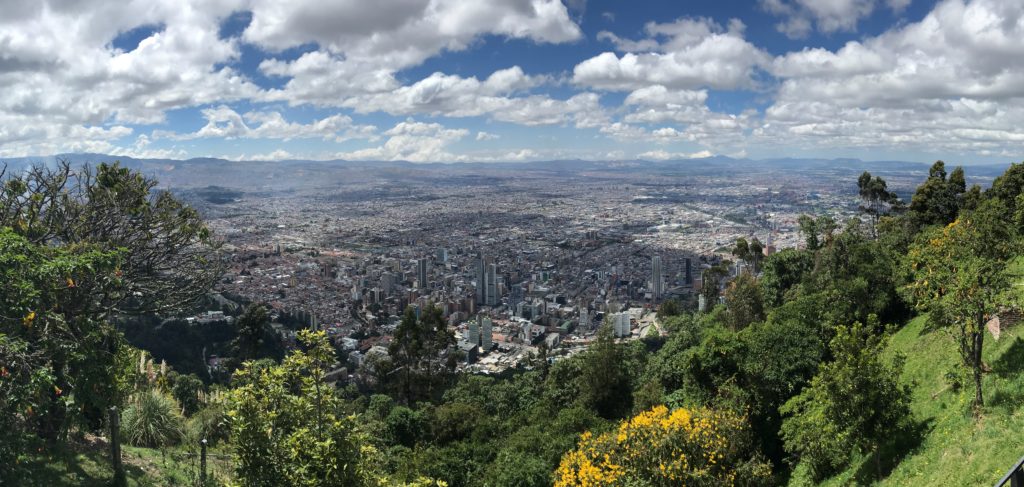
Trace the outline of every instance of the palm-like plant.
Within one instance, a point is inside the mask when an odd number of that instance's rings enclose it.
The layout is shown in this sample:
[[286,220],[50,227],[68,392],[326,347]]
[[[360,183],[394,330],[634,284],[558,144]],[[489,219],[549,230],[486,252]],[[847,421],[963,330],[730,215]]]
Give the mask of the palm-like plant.
[[163,447],[176,444],[181,440],[183,433],[183,418],[179,412],[180,408],[173,398],[155,389],[137,393],[132,399],[130,405],[125,411],[122,422],[122,431],[125,442],[134,446],[155,447]]

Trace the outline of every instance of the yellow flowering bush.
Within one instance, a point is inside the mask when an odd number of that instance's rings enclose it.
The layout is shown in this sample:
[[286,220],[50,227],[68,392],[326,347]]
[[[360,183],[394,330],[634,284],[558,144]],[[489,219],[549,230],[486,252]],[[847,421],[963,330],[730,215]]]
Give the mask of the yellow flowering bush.
[[712,411],[707,409],[680,409],[670,410],[664,406],[657,406],[621,423],[616,430],[595,436],[589,432],[583,434],[576,449],[564,455],[555,476],[555,487],[652,485],[657,486],[700,485],[730,485],[768,479],[771,470],[766,463],[744,454],[743,441],[748,435],[746,418],[733,413]]

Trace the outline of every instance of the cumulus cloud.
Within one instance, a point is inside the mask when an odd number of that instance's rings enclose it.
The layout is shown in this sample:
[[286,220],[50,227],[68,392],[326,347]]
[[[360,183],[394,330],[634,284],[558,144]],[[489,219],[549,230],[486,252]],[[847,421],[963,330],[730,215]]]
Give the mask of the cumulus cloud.
[[803,141],[810,144],[830,145],[843,144],[856,147],[912,147],[958,151],[999,151],[1020,141],[1019,128],[1024,120],[1024,66],[1024,3],[989,0],[945,0],[922,20],[861,41],[854,41],[837,50],[807,49],[775,58],[770,70],[782,80],[773,104],[765,111],[764,124],[755,134],[759,138]]
[[425,123],[410,119],[399,123],[384,133],[388,138],[381,146],[347,152],[336,153],[336,157],[341,159],[358,160],[401,160],[413,162],[448,162],[465,160],[465,156],[459,156],[448,151],[448,146],[459,141],[470,133],[465,129],[451,129],[437,123]]
[[269,94],[270,98],[297,103],[330,104],[349,95],[390,92],[399,86],[393,74],[401,69],[421,64],[425,60],[446,51],[462,51],[483,35],[495,35],[544,43],[561,43],[580,39],[581,31],[571,18],[564,4],[558,0],[480,0],[469,2],[458,0],[390,0],[377,2],[370,8],[361,0],[344,0],[327,4],[313,0],[302,0],[284,3],[272,0],[253,0],[252,21],[243,34],[243,39],[272,50],[280,50],[314,43],[319,48],[293,61],[267,59],[260,67],[268,75],[289,77],[284,87]]
[[[387,93],[402,87],[394,73],[443,52],[465,50],[485,34],[545,43],[568,42],[580,38],[580,30],[559,0],[490,0],[471,2],[448,0],[384,0],[368,8],[364,1],[348,0],[337,2],[246,0],[161,0],[53,2],[5,2],[0,20],[0,83],[5,95],[0,101],[0,154],[23,154],[109,148],[122,126],[163,124],[169,111],[193,107],[228,105],[242,101],[341,106],[345,98],[372,93]],[[294,47],[314,45],[314,49],[294,59],[269,56],[258,66],[264,76],[284,79],[280,88],[264,90],[235,68],[244,42],[275,52]],[[534,80],[520,72],[497,72],[480,90],[513,93]],[[251,21],[239,37],[224,37],[220,23],[236,12],[251,12]],[[242,136],[246,129],[238,120],[226,120],[222,128],[209,127],[203,137],[225,130],[224,136]],[[139,42],[115,43],[126,32]]]
[[654,150],[638,154],[637,158],[641,159],[656,160],[685,159],[696,159],[714,157],[713,153],[707,150],[703,150],[690,153],[670,152],[663,150]]
[[783,19],[776,25],[777,30],[792,38],[798,39],[807,37],[816,27],[819,32],[830,33],[840,31],[855,31],[860,20],[869,16],[883,3],[894,12],[900,12],[909,4],[911,0],[887,0],[883,2],[879,0],[761,0],[761,5],[764,10]]
[[676,89],[698,89],[702,88],[733,89],[754,87],[757,68],[769,64],[771,57],[763,50],[744,39],[744,24],[734,18],[726,28],[708,18],[683,18],[671,23],[649,23],[644,27],[648,37],[635,41],[622,39],[611,33],[602,33],[598,37],[611,41],[620,52],[625,52],[621,56],[613,52],[605,52],[575,65],[572,79],[577,85],[606,90],[629,91],[656,84]]
[[251,111],[241,115],[226,105],[221,105],[216,107],[204,109],[201,112],[207,123],[194,133],[180,134],[162,131],[155,131],[154,136],[177,140],[186,140],[204,138],[217,138],[232,139],[236,138],[288,140],[306,138],[317,138],[338,142],[354,139],[373,139],[377,137],[377,130],[375,126],[354,124],[352,119],[345,115],[337,114],[305,124],[287,121],[279,111]]

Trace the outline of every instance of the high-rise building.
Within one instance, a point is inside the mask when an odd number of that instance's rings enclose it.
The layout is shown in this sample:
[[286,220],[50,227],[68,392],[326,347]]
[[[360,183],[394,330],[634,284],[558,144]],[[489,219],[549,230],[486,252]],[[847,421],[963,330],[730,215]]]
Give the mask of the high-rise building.
[[684,259],[685,273],[685,284],[692,287],[693,283],[692,266],[691,258],[688,257]]
[[448,257],[448,250],[445,248],[441,248],[436,251],[436,255],[437,261],[443,264],[447,263]]
[[619,313],[612,314],[610,318],[614,336],[618,338],[628,337],[631,333],[631,324],[629,312],[621,312]]
[[579,315],[579,326],[581,331],[585,331],[589,330],[590,326],[590,322],[589,313],[588,309],[582,308]]
[[480,344],[480,326],[479,319],[472,321],[468,324],[467,337],[467,341],[475,346]]
[[510,309],[516,309],[519,304],[523,301],[525,294],[525,290],[522,284],[516,284],[511,287],[509,305]]
[[420,289],[427,289],[428,261],[425,257],[417,260],[417,287]]
[[661,257],[657,255],[652,257],[652,297],[655,302],[661,299],[663,295],[663,286],[664,286],[662,274]]
[[484,316],[481,320],[480,335],[480,345],[485,353],[491,349],[493,342],[492,343],[493,325],[492,320],[488,317]]
[[478,253],[477,258],[476,281],[476,304],[481,305],[487,304],[486,303],[487,259],[482,253]]
[[486,289],[485,304],[489,306],[497,306],[499,299],[497,279],[497,266],[493,263],[488,264],[485,278],[486,284]]

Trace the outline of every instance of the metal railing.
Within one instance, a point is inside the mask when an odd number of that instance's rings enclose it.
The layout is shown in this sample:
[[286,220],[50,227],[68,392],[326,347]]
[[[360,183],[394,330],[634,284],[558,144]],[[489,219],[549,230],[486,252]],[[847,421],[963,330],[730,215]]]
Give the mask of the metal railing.
[[995,487],[1003,487],[1008,485],[1011,487],[1024,487],[1024,457],[1021,457],[1011,469],[1006,474],[1002,479],[995,484]]

